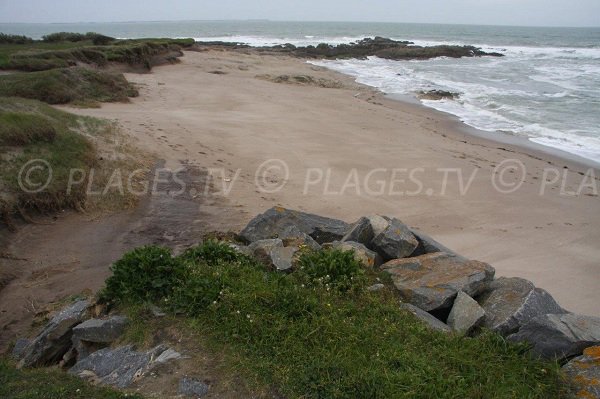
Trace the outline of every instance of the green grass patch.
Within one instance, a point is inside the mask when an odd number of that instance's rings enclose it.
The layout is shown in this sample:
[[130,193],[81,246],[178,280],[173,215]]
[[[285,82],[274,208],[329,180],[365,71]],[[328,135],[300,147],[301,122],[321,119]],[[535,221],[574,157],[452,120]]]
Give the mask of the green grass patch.
[[[22,44],[11,43],[0,44],[0,69],[9,69],[25,71],[40,71],[71,66],[83,63],[103,67],[109,62],[113,62],[133,66],[140,66],[150,69],[157,58],[164,56],[166,61],[173,61],[171,53],[177,52],[182,48],[190,47],[195,43],[193,39],[154,39],[116,40],[103,36],[89,36],[77,34],[59,33],[57,37],[62,37],[62,40],[39,41]],[[69,35],[75,35],[71,38],[83,40],[68,40]]]
[[[411,314],[400,309],[393,289],[369,293],[365,286],[374,282],[358,268],[347,253],[335,250],[301,254],[301,267],[292,274],[282,274],[268,270],[254,260],[240,254],[232,254],[227,244],[209,242],[173,258],[168,251],[155,247],[144,247],[124,256],[114,267],[101,297],[116,302],[123,308],[139,306],[150,301],[183,317],[196,332],[207,339],[214,350],[223,351],[231,368],[241,373],[256,389],[279,393],[288,398],[552,398],[562,396],[559,366],[555,363],[539,361],[529,356],[524,346],[509,344],[500,336],[489,332],[472,339],[430,330]],[[134,335],[143,340],[142,327]]]
[[72,399],[118,399],[125,398],[142,399],[141,395],[129,393],[128,394],[111,389],[102,387],[95,387],[86,383],[79,378],[72,376],[58,370],[47,369],[17,370],[12,362],[0,357],[0,396],[4,399],[63,399],[67,398]]
[[126,80],[122,74],[117,74],[80,67],[74,67],[27,73],[22,73],[0,76],[0,96],[17,97],[40,100],[50,104],[58,104],[73,103],[83,105],[92,105],[96,102],[126,101],[130,97],[138,95],[137,90]]
[[0,145],[9,146],[23,146],[41,142],[44,143],[52,143],[56,138],[56,128],[45,118],[39,115],[18,113],[14,112],[4,112],[0,114]]

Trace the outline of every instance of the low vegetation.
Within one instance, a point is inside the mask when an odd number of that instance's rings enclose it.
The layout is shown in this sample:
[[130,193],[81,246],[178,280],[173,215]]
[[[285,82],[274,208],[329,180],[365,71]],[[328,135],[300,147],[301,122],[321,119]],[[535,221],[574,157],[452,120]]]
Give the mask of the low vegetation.
[[31,38],[21,35],[16,35],[0,33],[0,44],[29,44],[35,42]]
[[0,96],[11,97],[19,97],[39,100],[51,104],[60,104],[73,103],[81,105],[93,105],[97,102],[126,101],[130,98],[138,95],[137,90],[125,79],[123,75],[80,67],[74,68],[63,68],[23,74],[15,74],[0,76]]
[[185,320],[191,329],[207,340],[214,350],[224,352],[231,368],[241,373],[256,389],[279,397],[304,398],[545,398],[561,396],[559,368],[557,364],[538,361],[528,356],[526,347],[509,344],[499,336],[489,332],[472,339],[430,330],[411,314],[400,309],[393,290],[370,292],[365,288],[378,277],[372,272],[365,272],[348,253],[336,250],[302,251],[296,272],[289,274],[274,272],[223,243],[210,241],[175,257],[165,248],[144,247],[127,254],[112,267],[113,272],[101,294],[103,300],[114,304],[124,311],[144,304],[153,303]]
[[93,32],[89,32],[84,34],[80,33],[64,32],[58,32],[43,36],[42,41],[49,43],[70,42],[75,42],[90,41],[97,45],[105,45],[111,43],[117,39],[100,34]]
[[[89,177],[91,168],[95,168],[93,191],[102,190],[114,168],[119,168],[125,174],[130,170],[137,169],[139,165],[126,157],[116,160],[104,159],[100,162],[101,147],[105,146],[105,141],[110,141],[114,126],[109,122],[87,117],[78,116],[55,109],[39,101],[17,98],[0,97],[0,219],[10,224],[10,215],[17,213],[24,214],[29,211],[48,212],[68,208],[81,209],[85,208],[118,209],[131,205],[136,199],[126,192],[118,195],[108,192],[104,195],[89,199],[86,192],[88,180],[69,188],[69,178],[72,170],[80,170],[84,176]],[[23,189],[22,184],[29,190],[47,182],[48,186],[40,192],[28,192]],[[47,164],[38,163],[30,164],[35,160],[44,160]],[[50,181],[46,164],[52,168]],[[113,148],[111,150],[125,152],[129,149]]]
[[142,399],[141,395],[133,394],[127,394],[106,388],[91,386],[80,379],[76,377],[69,376],[58,370],[37,369],[33,370],[17,370],[12,363],[5,359],[0,358],[0,396],[4,399],[37,399],[41,398],[48,399],[119,399],[123,398]]

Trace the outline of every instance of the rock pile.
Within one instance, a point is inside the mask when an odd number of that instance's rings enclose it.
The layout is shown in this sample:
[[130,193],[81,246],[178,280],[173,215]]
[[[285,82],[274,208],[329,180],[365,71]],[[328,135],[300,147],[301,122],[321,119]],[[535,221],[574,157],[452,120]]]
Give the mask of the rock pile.
[[[493,330],[513,342],[527,342],[532,348],[532,353],[545,359],[554,359],[567,364],[564,369],[579,381],[593,381],[598,372],[598,352],[588,348],[600,344],[600,318],[573,314],[563,309],[548,292],[521,278],[494,278],[495,270],[488,264],[462,257],[424,234],[410,228],[397,219],[377,215],[363,217],[351,225],[342,221],[278,207],[274,207],[253,219],[241,233],[241,237],[249,242],[249,247],[240,247],[241,251],[254,254],[277,269],[292,272],[295,266],[293,256],[302,245],[316,249],[318,245],[351,251],[366,268],[378,268],[388,273],[402,301],[401,306],[434,330],[475,336],[482,328]],[[591,392],[598,388],[582,387]],[[382,288],[373,286],[369,290],[376,290]]]

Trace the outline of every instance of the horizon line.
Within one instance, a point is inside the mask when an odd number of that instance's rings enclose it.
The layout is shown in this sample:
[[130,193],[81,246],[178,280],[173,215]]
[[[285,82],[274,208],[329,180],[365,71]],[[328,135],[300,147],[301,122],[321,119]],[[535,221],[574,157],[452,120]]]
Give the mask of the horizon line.
[[0,24],[27,25],[66,25],[89,24],[117,24],[150,23],[185,22],[283,22],[306,23],[347,23],[380,24],[403,24],[426,25],[440,25],[463,26],[476,26],[534,28],[560,28],[583,29],[599,29],[600,26],[582,26],[560,25],[522,25],[500,24],[480,24],[458,23],[426,22],[387,21],[345,21],[339,20],[335,21],[329,20],[284,20],[253,18],[247,19],[191,19],[169,20],[134,20],[112,21],[87,21],[65,22],[8,22],[0,21]]

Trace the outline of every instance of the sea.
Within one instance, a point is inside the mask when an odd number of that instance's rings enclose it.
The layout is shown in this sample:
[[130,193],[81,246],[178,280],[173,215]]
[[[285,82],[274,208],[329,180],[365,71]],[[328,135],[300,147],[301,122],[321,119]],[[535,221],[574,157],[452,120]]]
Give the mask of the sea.
[[559,149],[600,164],[600,28],[563,28],[387,23],[321,22],[284,22],[254,20],[250,21],[198,21],[55,24],[0,24],[0,32],[26,35],[35,38],[57,31],[86,32],[93,31],[119,38],[170,37],[190,37],[204,41],[216,40],[243,43],[253,46],[278,45],[288,43],[301,46],[323,43],[337,44],[354,42],[363,38],[378,36],[411,41],[417,45],[462,44],[480,47],[484,50],[502,53],[504,57],[487,57],[454,59],[446,58],[412,61],[392,61],[378,58],[318,61],[313,63],[354,77],[358,82],[371,86],[391,95],[414,96],[418,91],[445,90],[457,93],[457,99],[440,101],[420,100],[425,106],[454,115],[467,124],[484,132],[492,138],[498,135],[519,136],[536,143]]

